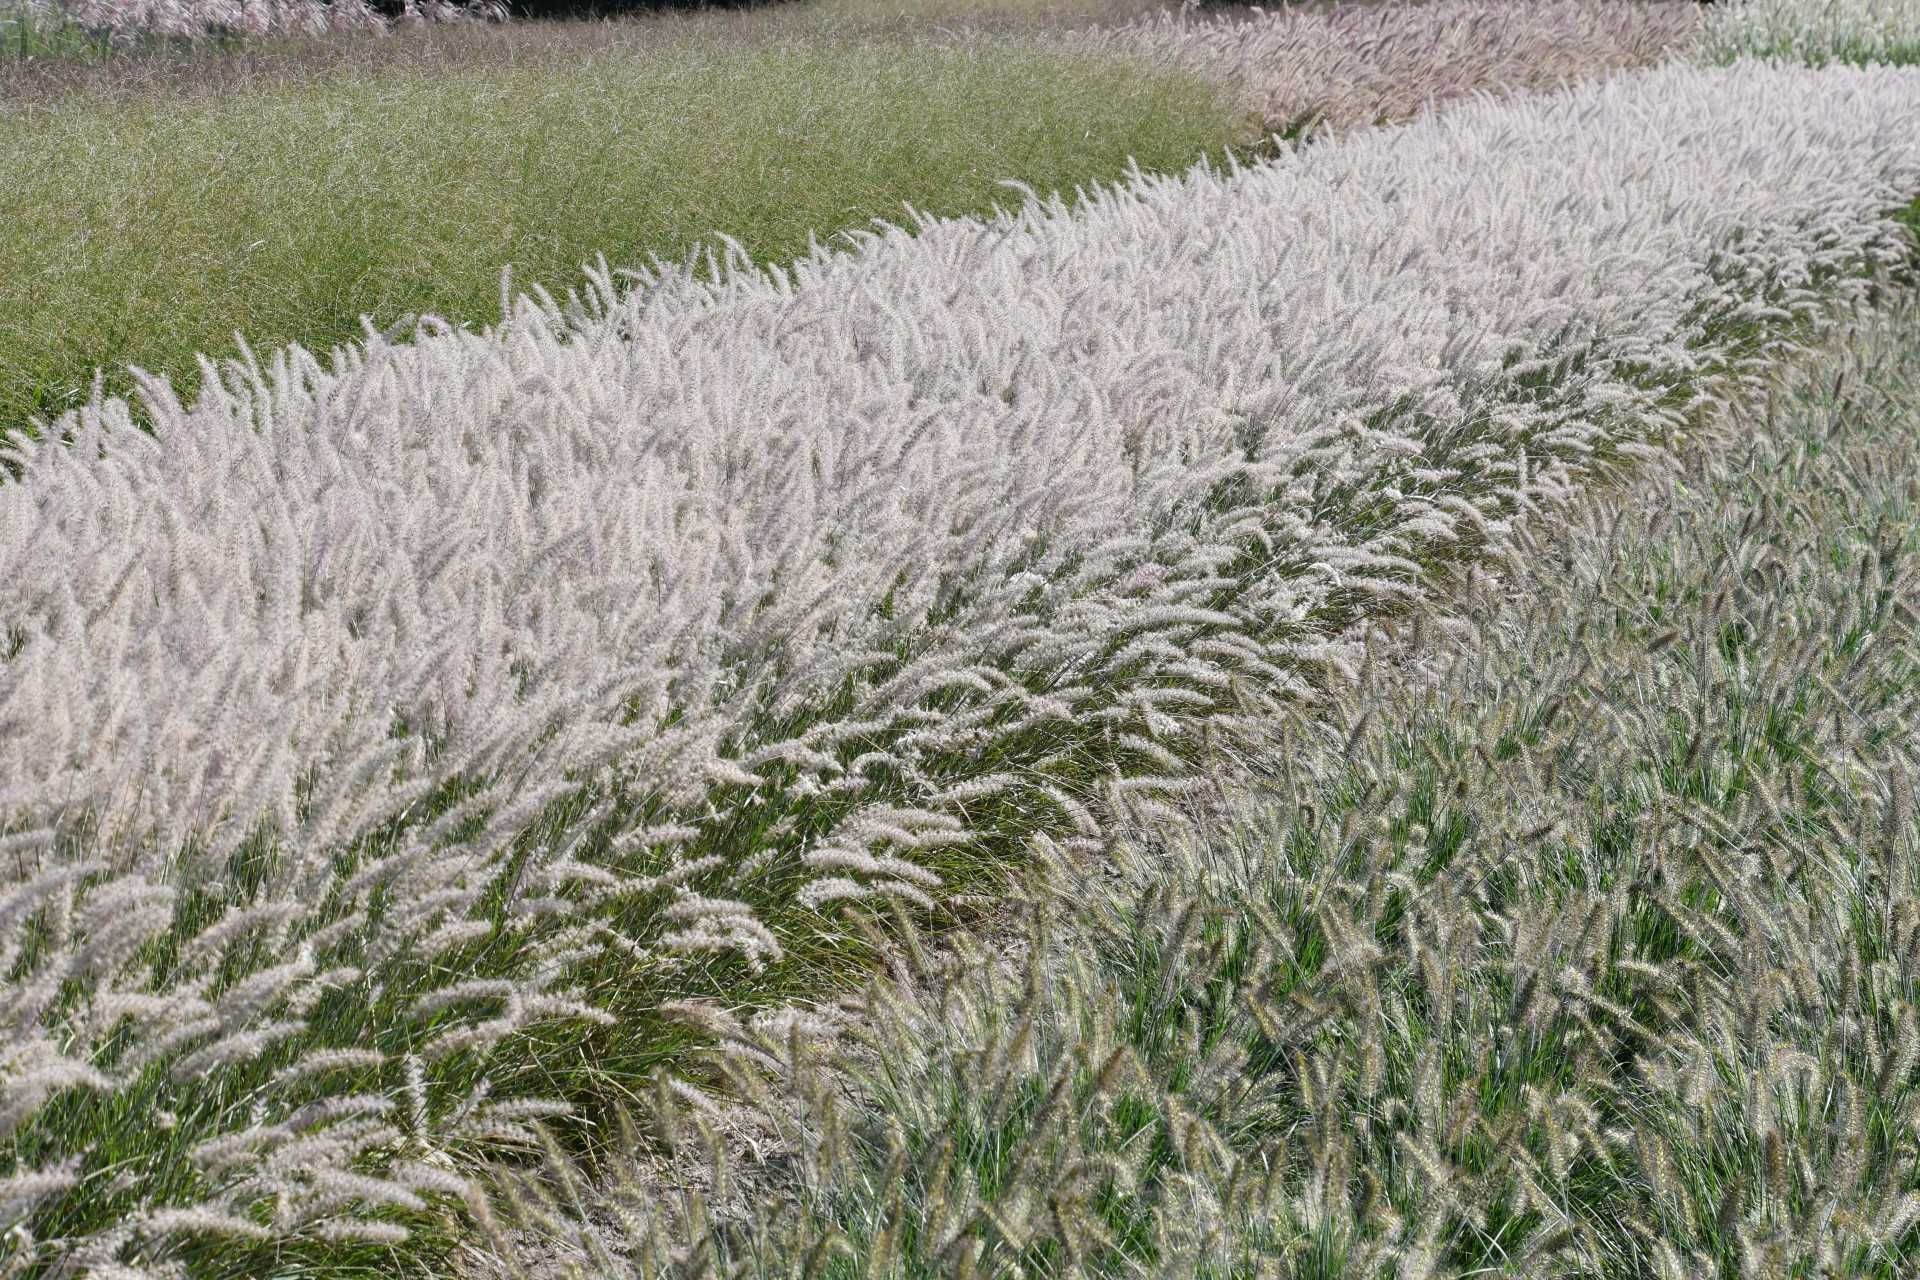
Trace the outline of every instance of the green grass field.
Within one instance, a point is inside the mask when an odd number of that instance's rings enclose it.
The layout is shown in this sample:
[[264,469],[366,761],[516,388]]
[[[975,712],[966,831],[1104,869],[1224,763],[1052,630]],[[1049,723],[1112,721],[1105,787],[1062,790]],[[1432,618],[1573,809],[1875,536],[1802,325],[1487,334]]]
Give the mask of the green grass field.
[[360,335],[363,314],[383,329],[425,312],[472,325],[498,319],[502,268],[511,267],[516,289],[539,285],[563,296],[598,254],[615,266],[684,258],[692,246],[731,235],[758,261],[783,261],[874,219],[905,220],[905,205],[943,216],[981,212],[1014,198],[998,182],[1010,174],[1045,192],[1116,180],[1133,158],[1145,169],[1178,169],[1246,138],[1221,92],[1197,79],[1027,51],[993,40],[971,48],[893,40],[690,39],[683,32],[656,52],[618,47],[573,56],[500,48],[494,65],[387,67],[366,74],[292,73],[204,95],[178,85],[141,95],[74,94],[0,113],[0,261],[0,424],[19,425],[82,401],[98,368],[114,391],[130,386],[122,367],[133,364],[192,389],[195,353],[232,354],[235,330],[261,351],[294,341],[320,352]]

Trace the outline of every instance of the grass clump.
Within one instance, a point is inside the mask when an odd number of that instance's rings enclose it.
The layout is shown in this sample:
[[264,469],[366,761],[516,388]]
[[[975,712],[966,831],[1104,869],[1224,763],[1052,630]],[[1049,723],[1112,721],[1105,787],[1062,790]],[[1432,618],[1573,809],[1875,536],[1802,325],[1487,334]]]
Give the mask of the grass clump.
[[1905,1276],[1920,1256],[1920,954],[1920,836],[1911,727],[1920,711],[1920,496],[1910,466],[1920,429],[1920,315],[1912,303],[1797,375],[1774,402],[1726,422],[1689,464],[1634,495],[1595,497],[1562,528],[1525,539],[1519,568],[1378,639],[1366,673],[1331,716],[1189,802],[1182,820],[1144,819],[1101,858],[1052,858],[995,935],[934,955],[909,942],[857,1003],[743,1022],[714,1007],[687,1011],[716,1038],[735,1104],[663,1090],[642,1103],[602,1193],[556,1151],[544,1177],[507,1176],[513,1204],[470,1273],[821,1275],[1375,1276]]
[[1785,60],[1812,66],[1885,64],[1899,66],[1920,65],[1920,4],[1912,0],[1738,0],[1708,11],[1703,31],[1702,51],[1708,59],[1725,65],[1743,57]]
[[904,216],[906,204],[941,216],[984,212],[1010,198],[999,180],[1014,176],[1045,192],[1120,178],[1130,158],[1149,170],[1181,168],[1242,138],[1222,93],[1192,74],[1142,73],[1125,62],[1019,50],[1000,42],[972,48],[897,41],[852,47],[825,40],[773,46],[682,42],[664,54],[618,51],[579,61],[317,77],[200,98],[161,94],[107,102],[82,94],[1,117],[0,253],[11,265],[0,285],[0,424],[15,426],[84,401],[98,368],[112,391],[129,389],[126,364],[169,375],[184,393],[197,383],[195,355],[231,352],[236,330],[261,351],[295,341],[320,352],[362,334],[362,317],[385,329],[427,312],[475,325],[498,320],[503,266],[517,283],[565,293],[596,254],[617,265],[681,259],[695,243],[730,235],[760,262],[799,257],[813,238]]

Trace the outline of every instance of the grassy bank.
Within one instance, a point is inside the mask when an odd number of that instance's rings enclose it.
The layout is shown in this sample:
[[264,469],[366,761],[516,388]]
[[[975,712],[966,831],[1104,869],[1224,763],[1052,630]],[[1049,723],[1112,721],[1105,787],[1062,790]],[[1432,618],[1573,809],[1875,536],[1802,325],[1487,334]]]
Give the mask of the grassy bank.
[[504,46],[496,65],[302,76],[216,95],[67,96],[48,108],[0,113],[0,260],[0,423],[17,425],[84,400],[96,367],[107,368],[109,389],[126,389],[125,363],[172,376],[183,391],[194,385],[195,354],[232,354],[235,330],[261,351],[294,341],[320,352],[360,334],[363,314],[380,328],[426,312],[473,324],[498,319],[501,268],[512,267],[515,286],[567,291],[597,254],[616,266],[683,257],[691,245],[725,233],[763,262],[803,255],[811,238],[903,216],[905,203],[935,214],[979,213],[1011,198],[998,180],[1012,174],[1045,191],[1119,178],[1131,157],[1148,169],[1178,169],[1242,136],[1222,93],[1191,74],[1142,73],[1122,62],[1036,53],[999,45],[936,48],[899,41],[773,45],[745,39],[516,61]]

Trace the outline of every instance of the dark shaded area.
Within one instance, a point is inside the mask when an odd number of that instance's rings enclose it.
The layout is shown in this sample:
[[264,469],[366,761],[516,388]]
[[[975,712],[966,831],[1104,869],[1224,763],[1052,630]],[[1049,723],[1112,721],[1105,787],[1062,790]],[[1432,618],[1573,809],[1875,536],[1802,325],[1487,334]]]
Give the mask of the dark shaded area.
[[161,96],[191,98],[396,72],[405,73],[457,72],[548,61],[563,65],[601,54],[633,54],[694,41],[763,42],[793,33],[808,6],[802,2],[762,2],[729,8],[688,5],[636,8],[623,19],[567,20],[556,13],[548,20],[396,27],[386,33],[344,32],[321,35],[292,34],[265,40],[215,39],[150,40],[92,58],[9,58],[0,51],[0,111],[47,107],[70,95],[123,100]]
[[[733,11],[774,7],[784,4],[790,0],[508,0],[510,16],[520,19],[560,19],[567,20],[596,19],[671,13],[684,14],[713,10]],[[400,0],[370,0],[373,6],[389,17],[397,17],[402,11]]]
[[[378,74],[473,70],[548,62],[565,65],[603,54],[654,53],[678,46],[772,45],[799,39],[842,39],[855,42],[935,36],[951,39],[1065,29],[1138,18],[1164,8],[1167,0],[1104,0],[1097,13],[1073,4],[1028,13],[991,11],[963,20],[886,13],[882,4],[872,16],[822,14],[806,0],[636,0],[614,12],[601,0],[602,18],[571,17],[562,3],[512,22],[397,26],[385,34],[353,32],[254,39],[149,40],[80,57],[12,57],[0,46],[0,113],[47,109],[72,96],[119,100],[200,97]],[[1237,6],[1208,8],[1209,13],[1228,17],[1242,10]]]
[[[706,11],[729,11],[775,9],[803,4],[805,0],[508,0],[512,16],[519,18],[599,19],[658,14],[685,14]],[[1245,0],[1196,0],[1196,7],[1208,13],[1235,17],[1250,16],[1254,7]],[[1127,21],[1138,16],[1141,5],[1115,3],[1113,21]],[[1286,8],[1288,0],[1269,0],[1268,9]],[[393,12],[399,12],[399,5],[390,0],[377,0],[377,6],[392,5]],[[1166,7],[1178,9],[1180,0],[1166,0]],[[1363,3],[1367,0],[1346,0],[1347,3]],[[1295,7],[1301,7],[1298,0],[1293,0]]]
[[517,18],[533,18],[589,19],[666,12],[681,13],[708,10],[735,10],[766,7],[770,4],[780,4],[785,0],[510,0],[510,13]]

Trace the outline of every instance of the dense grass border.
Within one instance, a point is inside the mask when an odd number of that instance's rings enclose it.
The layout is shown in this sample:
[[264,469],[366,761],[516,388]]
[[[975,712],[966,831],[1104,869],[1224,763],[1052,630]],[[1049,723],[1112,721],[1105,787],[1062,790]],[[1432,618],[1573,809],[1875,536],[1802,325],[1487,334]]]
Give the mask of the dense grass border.
[[[1050,1275],[1296,1276],[1303,1280],[1413,1272],[1633,1276],[1815,1272],[1896,1280],[1920,1257],[1915,911],[1920,877],[1913,752],[1902,731],[1920,695],[1919,508],[1909,469],[1920,358],[1890,345],[1920,337],[1920,297],[1909,287],[1881,300],[1904,319],[1873,334],[1867,358],[1829,348],[1794,368],[1780,398],[1742,405],[1648,494],[1589,493],[1570,525],[1528,531],[1530,568],[1440,603],[1451,638],[1388,637],[1365,679],[1336,698],[1330,728],[1167,825],[1146,821],[1093,867],[1056,859],[1008,905],[1002,930],[945,955],[909,937],[865,993],[861,1030],[831,1054],[713,1013],[733,1094],[778,1137],[780,1160],[725,1172],[746,1118],[655,1102],[608,1181],[633,1215],[618,1223],[558,1152],[541,1178],[508,1178],[516,1224],[549,1234],[543,1247],[490,1232],[491,1251],[511,1274],[531,1257],[597,1266],[610,1245],[649,1275],[945,1275],[961,1263]],[[634,1157],[680,1124],[682,1165],[712,1197],[672,1186]]]

